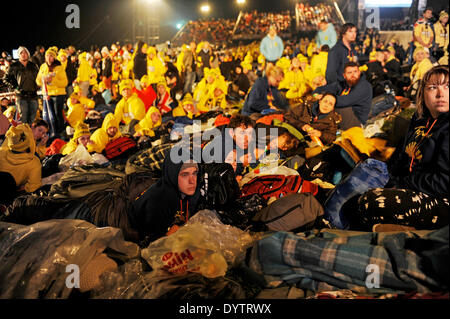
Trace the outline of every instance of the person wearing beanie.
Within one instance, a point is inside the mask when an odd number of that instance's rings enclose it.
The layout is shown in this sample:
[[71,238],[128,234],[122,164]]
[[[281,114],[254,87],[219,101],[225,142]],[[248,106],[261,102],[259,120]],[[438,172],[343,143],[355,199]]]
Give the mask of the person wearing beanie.
[[31,128],[28,124],[21,124],[16,127],[11,126],[6,134],[6,138],[0,149],[0,172],[6,172],[12,175],[16,183],[16,189],[19,191],[33,192],[41,186],[41,164],[39,159],[35,154],[36,148],[36,144],[33,137],[33,132]]
[[145,106],[141,99],[139,98],[137,94],[132,91],[134,85],[132,79],[121,80],[121,82],[119,85],[119,90],[122,98],[116,106],[114,114],[119,124],[123,121],[125,124],[129,124],[133,120],[141,121],[145,116]]
[[93,144],[93,143],[90,139],[91,134],[90,133],[88,125],[83,123],[78,123],[78,124],[75,128],[74,134],[71,140],[61,148],[60,153],[63,155],[67,155],[72,153],[77,149],[78,145],[82,144],[83,145],[87,148],[89,144]]
[[434,24],[435,40],[436,48],[434,51],[434,57],[438,60],[443,56],[448,49],[449,41],[449,26],[448,22],[449,18],[449,14],[445,11],[441,11],[439,15],[439,20]]
[[413,58],[415,62],[410,72],[410,77],[411,83],[409,87],[404,90],[409,92],[410,97],[415,97],[415,95],[419,85],[419,82],[423,77],[427,71],[431,69],[433,65],[429,58],[429,52],[424,48],[419,46],[414,50],[413,54]]
[[51,47],[46,51],[45,58],[46,62],[40,67],[36,80],[37,85],[43,89],[44,89],[44,83],[49,97],[49,105],[55,117],[55,134],[58,135],[64,130],[64,122],[63,111],[66,94],[66,88],[68,84],[68,80],[66,72],[60,62],[56,59],[58,53],[56,47]]
[[170,149],[168,149],[163,163],[161,179],[133,202],[131,208],[128,212],[128,216],[132,227],[138,231],[140,241],[150,242],[166,235],[172,234],[181,226],[189,220],[197,211],[197,207],[200,197],[200,167],[197,163],[190,161],[175,161],[170,154]]
[[200,99],[197,106],[198,110],[202,113],[208,112],[212,110],[225,109],[227,106],[226,96],[228,92],[228,88],[226,83],[222,76],[219,78],[218,76],[212,84],[207,86],[207,90],[203,96]]
[[119,130],[118,122],[113,113],[108,113],[102,123],[102,127],[96,130],[92,135],[90,139],[93,143],[87,144],[87,149],[90,153],[94,152],[98,153],[102,153],[108,143],[122,137],[122,135]]
[[38,75],[39,69],[37,65],[30,61],[30,54],[27,48],[21,46],[18,50],[19,57],[19,61],[12,63],[4,77],[4,81],[9,87],[15,91],[16,95],[16,100],[21,122],[31,125],[35,119],[39,104],[37,95],[38,87],[36,83],[36,79]]
[[108,48],[106,46],[102,48],[101,53],[102,57],[101,72],[101,78],[102,80],[105,84],[107,89],[111,89],[112,85],[111,80],[112,82],[112,59],[109,52]]

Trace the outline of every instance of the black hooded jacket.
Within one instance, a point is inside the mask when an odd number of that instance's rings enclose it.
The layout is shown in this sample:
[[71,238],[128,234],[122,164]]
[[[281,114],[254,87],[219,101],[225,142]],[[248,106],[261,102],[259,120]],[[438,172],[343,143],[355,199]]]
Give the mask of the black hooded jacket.
[[[389,171],[391,175],[391,179],[386,187],[404,188],[425,193],[431,196],[435,196],[449,198],[449,113],[447,112],[442,114],[434,121],[425,109],[426,118],[419,119],[414,115],[404,141],[403,146],[398,148],[389,161]],[[412,166],[411,164],[412,154],[415,154]]]
[[169,229],[174,224],[176,214],[181,211],[184,216],[188,216],[189,220],[197,211],[197,207],[200,196],[200,179],[201,173],[199,164],[197,187],[193,196],[186,196],[179,191],[178,184],[178,175],[183,163],[174,163],[171,158],[170,153],[167,153],[162,168],[162,177],[157,183],[153,185],[133,203],[128,215],[131,224],[134,229],[138,231],[140,240],[146,239],[153,241],[161,237],[165,236]]

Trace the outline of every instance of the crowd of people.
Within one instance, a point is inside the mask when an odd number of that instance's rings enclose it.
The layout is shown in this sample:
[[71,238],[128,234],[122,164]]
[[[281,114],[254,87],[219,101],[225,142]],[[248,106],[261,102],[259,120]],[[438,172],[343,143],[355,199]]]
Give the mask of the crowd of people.
[[308,3],[296,3],[296,15],[298,15],[298,21],[297,30],[306,31],[313,31],[317,30],[317,26],[320,22],[324,20],[328,22],[336,24],[336,15],[334,10],[332,6],[327,4],[323,3],[313,6]]
[[[69,161],[69,167],[85,164],[86,157],[105,165],[138,166],[142,169],[159,173],[159,181],[144,191],[130,206],[128,211],[129,225],[139,234],[133,240],[139,243],[152,241],[175,233],[189,218],[196,214],[201,195],[203,162],[192,160],[175,163],[170,150],[192,130],[196,120],[208,129],[218,128],[222,134],[196,145],[183,148],[193,153],[193,148],[213,149],[216,161],[233,166],[233,176],[242,188],[249,176],[257,177],[265,160],[274,152],[283,163],[295,156],[304,160],[291,167],[306,181],[320,180],[318,185],[331,184],[336,187],[361,163],[368,159],[376,159],[387,164],[389,181],[346,201],[340,216],[325,215],[324,227],[371,231],[378,225],[406,226],[415,229],[437,229],[448,225],[449,155],[449,124],[448,13],[440,12],[432,30],[429,26],[434,13],[429,7],[414,28],[414,46],[410,68],[405,69],[408,57],[394,38],[384,44],[373,30],[362,33],[351,22],[335,29],[326,6],[312,7],[299,4],[301,11],[320,25],[317,36],[311,39],[285,41],[278,35],[290,29],[291,14],[263,14],[255,12],[245,14],[237,34],[265,34],[263,39],[244,46],[220,48],[204,39],[202,32],[210,34],[215,42],[228,34],[232,21],[219,20],[201,21],[190,24],[191,30],[202,41],[185,43],[170,54],[140,41],[133,46],[116,44],[87,52],[75,48],[39,47],[32,56],[26,47],[19,47],[19,61],[10,62],[2,81],[16,93],[15,105],[7,105],[0,115],[0,132],[1,216],[4,221],[14,222],[13,203],[20,196],[47,192],[55,180],[45,184],[43,173],[48,177],[61,178],[61,167],[57,166],[49,173],[46,165],[51,157]],[[388,145],[388,139],[368,134],[366,130],[383,111],[398,112],[408,108],[414,111],[408,127],[401,133],[396,144]],[[320,162],[327,163],[328,171],[320,175],[307,169]],[[277,128],[278,135],[254,135],[257,128]],[[251,148],[252,142],[264,140],[262,147]],[[325,206],[326,192],[324,187],[319,203]],[[374,100],[381,96],[384,104],[380,107]],[[228,138],[233,148],[224,147]],[[215,153],[217,143],[222,152]],[[82,152],[84,161],[77,161]]]
[[214,44],[225,43],[229,41],[231,37],[236,21],[233,19],[218,19],[212,18],[210,19],[201,19],[193,21],[189,21],[179,35],[174,39],[173,44],[176,45],[181,45],[184,43],[188,43],[192,41],[197,42],[207,41]]
[[280,35],[291,37],[292,32],[291,28],[293,23],[293,17],[290,11],[285,11],[276,13],[259,12],[255,10],[253,11],[244,13],[237,27],[234,35],[234,39],[258,39],[267,34],[271,25],[275,25]]

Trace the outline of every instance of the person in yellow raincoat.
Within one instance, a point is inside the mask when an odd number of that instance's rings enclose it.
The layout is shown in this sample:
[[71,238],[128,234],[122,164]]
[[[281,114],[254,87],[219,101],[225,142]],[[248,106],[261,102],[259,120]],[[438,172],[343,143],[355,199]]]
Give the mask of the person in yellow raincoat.
[[411,97],[414,97],[416,92],[418,88],[419,82],[423,77],[427,71],[431,69],[433,65],[429,58],[429,53],[422,47],[418,47],[414,50],[413,57],[416,63],[413,66],[410,73],[411,84],[408,89],[411,93]]
[[64,70],[66,70],[67,64],[67,53],[64,49],[60,49],[58,53],[57,60],[60,61],[61,65],[62,65]]
[[91,74],[93,74],[93,70],[91,66],[89,64],[87,57],[88,57],[86,52],[82,52],[78,57],[80,64],[78,68],[77,77],[75,81],[76,82],[77,82],[81,90],[80,92],[81,96],[86,97],[88,97],[87,96],[89,92],[89,83],[91,78]]
[[92,100],[82,96],[76,90],[69,98],[67,102],[69,109],[66,117],[69,124],[72,128],[76,128],[77,124],[83,122],[85,118],[86,113],[89,109],[93,109],[95,106],[95,102]]
[[208,92],[212,87],[212,86],[216,80],[221,80],[225,81],[224,77],[222,76],[219,68],[215,68],[211,69],[206,67],[204,69],[204,77],[198,84],[194,91],[194,93],[193,97],[196,102],[199,102],[202,97],[208,94]]
[[161,114],[159,110],[155,106],[151,106],[147,112],[145,117],[139,123],[134,126],[135,133],[134,136],[137,137],[145,135],[151,137],[155,136],[154,129],[160,126],[161,126],[162,120]]
[[194,101],[191,94],[187,93],[181,102],[177,107],[173,109],[172,114],[173,117],[181,117],[186,116],[192,119],[196,116],[200,114],[195,105]]
[[33,192],[41,186],[41,164],[39,158],[35,154],[36,143],[33,137],[32,130],[28,124],[21,124],[16,127],[11,126],[6,133],[5,140],[0,148],[0,172],[8,173],[14,178],[16,185],[18,191],[23,190],[27,192]]
[[308,63],[308,58],[300,54],[296,57],[298,58],[300,63],[300,67],[303,73],[306,83],[308,87],[311,87],[311,84],[314,78],[314,72],[312,68]]
[[228,91],[228,87],[226,82],[219,78],[214,81],[212,85],[208,86],[207,92],[201,97],[199,102],[197,106],[198,111],[202,112],[206,112],[220,108],[225,109],[227,106],[226,95]]
[[289,70],[291,65],[291,63],[290,59],[286,57],[282,57],[277,61],[275,65],[280,67],[282,68],[284,73],[286,74]]
[[130,79],[126,79],[121,82],[119,86],[119,90],[122,98],[116,106],[114,115],[119,123],[123,122],[128,125],[132,120],[136,120],[141,121],[145,116],[145,106],[141,99],[140,100],[136,93],[132,93],[133,85],[133,81]]
[[148,54],[148,60],[147,65],[149,81],[150,84],[154,84],[157,83],[158,79],[164,75],[166,71],[166,68],[163,62],[158,58],[155,47],[148,47],[147,56]]
[[83,123],[78,123],[78,124],[75,128],[74,134],[70,141],[66,144],[61,147],[60,153],[63,155],[67,155],[72,153],[77,149],[78,145],[82,144],[87,148],[89,144],[93,144],[93,143],[90,139],[91,135],[87,124]]
[[91,139],[92,143],[87,145],[87,149],[90,153],[94,152],[98,153],[102,153],[108,143],[121,137],[122,135],[119,130],[119,122],[112,113],[108,113],[105,118],[102,124],[102,127],[98,129],[92,134]]
[[303,96],[307,89],[307,85],[302,71],[300,68],[300,63],[298,58],[294,57],[292,61],[291,67],[289,69],[285,74],[284,80],[280,83],[279,88],[280,90],[287,89],[286,98],[290,99],[297,99]]
[[55,116],[55,133],[58,134],[64,130],[64,123],[65,121],[63,115],[64,102],[66,97],[66,88],[68,84],[68,79],[65,71],[60,62],[56,60],[57,54],[57,47],[51,47],[46,51],[45,58],[46,62],[40,67],[36,80],[37,85],[42,88],[45,81],[49,98],[49,105],[52,109]]
[[321,74],[324,76],[326,75],[326,71],[328,58],[329,45],[323,45],[320,50],[318,54],[313,56],[311,60],[311,67],[314,74]]
[[439,15],[439,20],[434,24],[435,40],[437,52],[436,53],[436,59],[439,60],[445,53],[448,49],[449,41],[449,23],[448,25],[449,16],[447,12],[441,11]]

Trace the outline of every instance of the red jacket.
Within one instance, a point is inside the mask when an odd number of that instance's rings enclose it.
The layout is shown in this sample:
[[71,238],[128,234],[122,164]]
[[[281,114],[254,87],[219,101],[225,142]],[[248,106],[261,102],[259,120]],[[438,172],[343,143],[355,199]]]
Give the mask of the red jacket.
[[138,90],[135,88],[132,89],[133,93],[136,93],[138,96],[143,102],[145,106],[145,111],[147,112],[149,108],[153,105],[153,103],[156,98],[156,94],[152,87],[153,86],[149,86],[144,90]]

